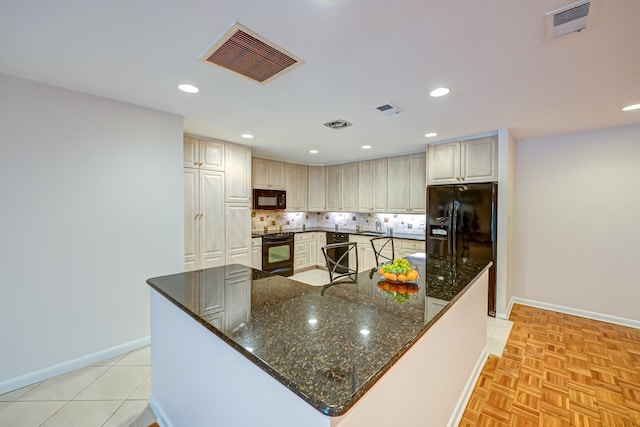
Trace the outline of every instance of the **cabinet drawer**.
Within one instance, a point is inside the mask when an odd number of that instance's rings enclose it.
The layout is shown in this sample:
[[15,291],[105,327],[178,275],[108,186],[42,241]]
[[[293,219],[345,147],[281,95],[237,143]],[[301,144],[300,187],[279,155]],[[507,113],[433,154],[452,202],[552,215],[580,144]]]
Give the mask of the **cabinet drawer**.
[[307,247],[305,242],[296,242],[295,244],[294,253],[297,257],[298,254],[305,254],[306,252],[306,247]]
[[423,252],[425,251],[425,243],[424,241],[402,240],[402,249],[408,249]]
[[304,256],[296,256],[294,262],[295,267],[304,267],[306,264],[306,257]]

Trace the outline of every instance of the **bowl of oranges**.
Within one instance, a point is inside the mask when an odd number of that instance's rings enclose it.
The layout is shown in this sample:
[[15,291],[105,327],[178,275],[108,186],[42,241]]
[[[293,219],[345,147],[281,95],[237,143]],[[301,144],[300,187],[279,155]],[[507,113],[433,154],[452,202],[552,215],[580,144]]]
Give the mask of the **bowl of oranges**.
[[418,271],[410,265],[408,261],[399,257],[391,263],[384,264],[378,269],[379,279],[377,286],[381,294],[385,295],[393,299],[393,301],[400,303],[406,302],[414,295],[418,293],[419,286],[415,282],[419,277]]

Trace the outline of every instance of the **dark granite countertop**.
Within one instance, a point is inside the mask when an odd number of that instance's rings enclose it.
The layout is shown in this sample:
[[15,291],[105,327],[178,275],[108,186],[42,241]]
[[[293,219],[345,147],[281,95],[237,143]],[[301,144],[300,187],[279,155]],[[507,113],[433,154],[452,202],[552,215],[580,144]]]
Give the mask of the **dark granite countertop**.
[[[419,291],[406,302],[400,304],[377,289],[378,277],[374,271],[360,273],[357,282],[320,286],[313,286],[236,264],[149,279],[148,284],[247,358],[325,415],[335,416],[343,414],[393,365],[466,290],[476,277],[491,265],[489,261],[468,259],[456,262],[449,259],[428,259],[410,259],[420,272]],[[427,302],[429,297],[449,302],[439,313],[431,312],[436,306]],[[215,295],[226,295],[216,310]]]
[[[302,228],[288,229],[283,229],[283,232],[289,232],[295,234],[309,232],[336,232],[335,228],[325,227],[307,227],[304,231]],[[387,233],[376,233],[369,231],[361,230],[363,231],[356,231],[352,229],[338,229],[337,232],[341,233],[374,237],[387,237]],[[407,239],[412,240],[425,241],[425,237],[424,233],[417,234],[401,233],[394,232],[392,237],[400,239]],[[252,233],[252,237],[260,237],[267,233],[255,230]],[[269,233],[276,233],[279,231],[271,231]]]

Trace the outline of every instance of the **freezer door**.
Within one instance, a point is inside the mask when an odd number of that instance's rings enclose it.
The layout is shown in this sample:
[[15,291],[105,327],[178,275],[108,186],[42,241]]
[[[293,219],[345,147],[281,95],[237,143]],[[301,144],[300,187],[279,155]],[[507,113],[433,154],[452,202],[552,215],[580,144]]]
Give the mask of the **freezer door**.
[[469,258],[494,260],[495,207],[494,184],[469,184],[454,187],[454,196],[456,208],[455,216],[456,230],[455,240],[456,254],[458,258]]
[[454,190],[454,186],[429,186],[427,189],[427,255],[447,256],[453,253],[453,231]]

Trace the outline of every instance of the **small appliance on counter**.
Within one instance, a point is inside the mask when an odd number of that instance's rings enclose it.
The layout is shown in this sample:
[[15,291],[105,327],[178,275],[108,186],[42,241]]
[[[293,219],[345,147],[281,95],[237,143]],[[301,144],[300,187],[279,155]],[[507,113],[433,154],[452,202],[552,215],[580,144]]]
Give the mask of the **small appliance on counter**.
[[282,190],[253,189],[253,209],[270,210],[282,210],[286,209],[286,191]]

